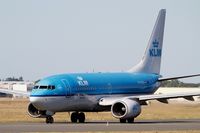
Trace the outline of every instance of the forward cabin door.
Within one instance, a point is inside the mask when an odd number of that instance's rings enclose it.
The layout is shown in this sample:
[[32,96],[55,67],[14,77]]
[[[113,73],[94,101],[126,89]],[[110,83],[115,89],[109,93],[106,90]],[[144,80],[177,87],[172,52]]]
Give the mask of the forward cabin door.
[[71,90],[69,82],[65,79],[63,79],[61,80],[64,85],[65,89],[65,93],[66,91],[65,95],[67,96],[71,96]]

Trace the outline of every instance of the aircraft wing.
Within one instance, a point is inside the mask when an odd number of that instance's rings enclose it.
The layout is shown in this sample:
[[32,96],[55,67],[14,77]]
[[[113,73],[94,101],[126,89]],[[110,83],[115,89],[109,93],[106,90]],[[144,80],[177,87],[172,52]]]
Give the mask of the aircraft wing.
[[192,101],[192,98],[191,97],[194,96],[200,96],[200,91],[198,92],[191,92],[187,93],[189,92],[185,93],[187,92],[183,93],[173,93],[163,94],[159,94],[145,95],[139,96],[139,100],[141,101],[154,100],[170,99],[177,98],[184,98],[190,100],[190,98],[191,98]]
[[149,100],[158,100],[160,102],[164,103],[168,103],[167,101],[168,99],[181,98],[185,98],[187,100],[194,101],[193,96],[200,96],[200,91],[194,91],[196,92],[178,93],[174,93],[162,94],[158,94],[144,95],[128,96],[113,97],[109,97],[101,98],[99,102],[99,105],[106,106],[110,106],[116,102],[124,99],[129,99],[138,101],[138,102],[143,104],[144,103]]
[[160,78],[158,81],[160,82],[169,80],[180,79],[192,77],[200,76],[200,74],[195,74],[191,75],[188,75],[175,77],[165,78]]
[[19,91],[6,89],[0,89],[0,93],[11,94],[15,94],[16,95],[29,97],[30,96],[30,92]]

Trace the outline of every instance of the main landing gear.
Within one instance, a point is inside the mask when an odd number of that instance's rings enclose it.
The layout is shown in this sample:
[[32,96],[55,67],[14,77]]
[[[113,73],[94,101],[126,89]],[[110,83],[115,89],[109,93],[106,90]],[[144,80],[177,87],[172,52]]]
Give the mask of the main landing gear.
[[127,119],[120,119],[120,123],[127,123],[125,122],[130,123],[134,123],[134,118],[131,118]]
[[48,124],[52,124],[54,122],[54,118],[51,116],[47,116],[46,119],[46,123]]
[[85,114],[81,112],[82,113],[74,112],[71,114],[71,122],[74,123],[78,123],[76,122],[83,123],[85,122]]
[[[83,123],[85,122],[85,114],[81,112],[80,113],[76,112],[73,112],[71,115],[71,122],[74,123],[78,123],[76,122]],[[46,123],[49,124],[55,123],[54,122],[54,118],[51,116],[47,116],[46,119]]]

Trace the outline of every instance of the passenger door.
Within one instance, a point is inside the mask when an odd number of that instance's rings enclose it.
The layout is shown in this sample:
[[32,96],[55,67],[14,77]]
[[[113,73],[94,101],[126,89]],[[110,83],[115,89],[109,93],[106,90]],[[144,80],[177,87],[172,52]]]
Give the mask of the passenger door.
[[71,90],[69,82],[65,79],[63,79],[61,80],[64,85],[66,93],[66,96],[70,96],[71,94]]

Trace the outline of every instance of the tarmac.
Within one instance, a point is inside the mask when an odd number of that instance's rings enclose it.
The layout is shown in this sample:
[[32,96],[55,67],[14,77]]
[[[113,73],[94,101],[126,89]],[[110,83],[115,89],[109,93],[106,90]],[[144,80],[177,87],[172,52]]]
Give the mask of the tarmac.
[[182,119],[184,120],[178,119],[180,120],[138,120],[134,122],[136,123],[130,124],[122,124],[116,121],[112,122],[97,121],[95,122],[87,122],[82,124],[78,123],[77,124],[65,122],[56,122],[52,124],[40,123],[32,123],[34,122],[26,123],[28,122],[20,123],[8,123],[0,124],[0,131],[3,132],[54,132],[89,132],[106,131],[104,132],[113,131],[119,131],[117,132],[124,131],[165,131],[186,130],[199,130],[200,132],[200,119]]

